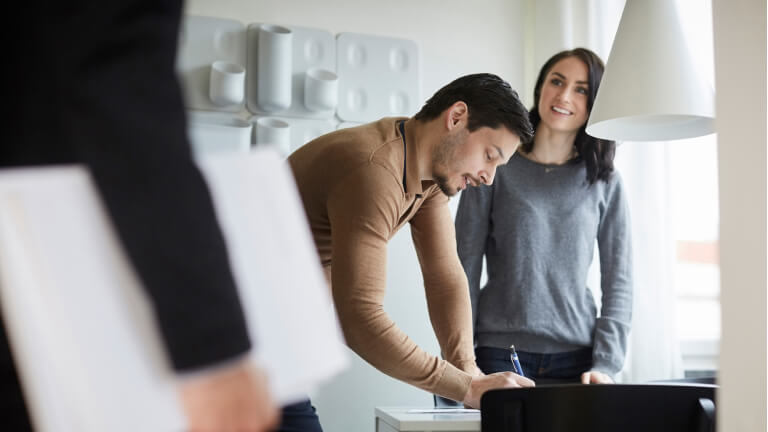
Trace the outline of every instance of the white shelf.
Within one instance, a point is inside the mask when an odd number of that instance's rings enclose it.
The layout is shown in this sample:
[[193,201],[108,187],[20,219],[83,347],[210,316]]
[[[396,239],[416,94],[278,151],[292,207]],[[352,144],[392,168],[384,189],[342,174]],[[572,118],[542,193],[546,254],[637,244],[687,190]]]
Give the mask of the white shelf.
[[296,150],[308,142],[322,135],[336,130],[336,122],[329,119],[315,119],[295,118],[279,116],[259,116],[250,117],[250,121],[254,126],[257,119],[263,117],[269,117],[281,120],[289,124],[290,130],[290,153]]
[[417,111],[421,103],[419,91],[420,69],[419,53],[417,44],[411,40],[352,33],[342,33],[337,36],[337,73],[339,77],[339,103],[336,114],[342,121],[359,122],[368,122],[391,116],[411,116]]

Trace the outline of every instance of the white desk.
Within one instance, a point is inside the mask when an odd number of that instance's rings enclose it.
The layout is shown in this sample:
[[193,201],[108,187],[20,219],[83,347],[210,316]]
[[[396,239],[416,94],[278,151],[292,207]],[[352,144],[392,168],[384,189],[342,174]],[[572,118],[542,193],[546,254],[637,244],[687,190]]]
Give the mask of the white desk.
[[422,432],[452,431],[457,432],[480,432],[481,417],[479,412],[463,413],[413,413],[408,411],[420,408],[388,407],[376,407],[375,412],[376,418],[375,423],[377,432],[401,432],[405,431]]

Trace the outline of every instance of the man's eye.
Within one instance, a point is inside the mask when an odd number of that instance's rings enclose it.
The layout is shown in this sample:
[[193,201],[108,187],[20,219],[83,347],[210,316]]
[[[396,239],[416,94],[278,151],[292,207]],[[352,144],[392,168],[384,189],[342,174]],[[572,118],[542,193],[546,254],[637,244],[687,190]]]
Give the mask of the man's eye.
[[489,153],[486,153],[486,160],[489,161],[491,160],[491,157]]

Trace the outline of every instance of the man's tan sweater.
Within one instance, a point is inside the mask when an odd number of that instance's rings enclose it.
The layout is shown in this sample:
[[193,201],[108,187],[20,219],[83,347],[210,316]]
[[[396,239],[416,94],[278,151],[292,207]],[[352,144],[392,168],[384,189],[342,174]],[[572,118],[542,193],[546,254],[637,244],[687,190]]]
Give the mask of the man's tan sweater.
[[[407,129],[404,142],[397,125],[403,118],[386,118],[377,122],[327,134],[301,147],[289,159],[305,209],[321,261],[330,284],[337,313],[347,343],[357,354],[384,373],[430,392],[461,401],[469,388],[471,376],[467,371],[475,371],[475,359],[473,351],[471,311],[466,277],[457,255],[454,228],[447,203],[448,199],[433,182],[420,180],[418,161],[419,145]],[[423,351],[388,317],[382,306],[386,288],[386,244],[406,222],[410,222],[413,241],[421,264],[430,318],[445,360]]]

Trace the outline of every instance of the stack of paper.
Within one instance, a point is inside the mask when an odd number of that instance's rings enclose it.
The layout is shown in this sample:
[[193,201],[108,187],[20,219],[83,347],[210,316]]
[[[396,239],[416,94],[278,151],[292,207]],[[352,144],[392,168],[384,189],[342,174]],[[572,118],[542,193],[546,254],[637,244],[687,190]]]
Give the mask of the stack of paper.
[[[43,431],[166,431],[186,429],[174,387],[175,380],[144,292],[121,246],[85,168],[73,167],[16,169],[0,172],[0,293],[5,321],[36,428]],[[346,366],[343,342],[301,205],[287,164],[274,154],[264,151],[246,155],[220,155],[199,161],[211,189],[218,217],[224,232],[252,338],[259,342],[253,356],[268,372],[273,394],[283,403],[301,397]]]

